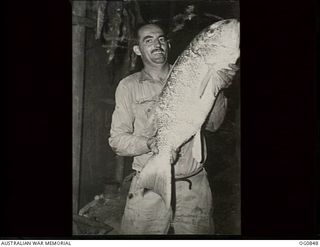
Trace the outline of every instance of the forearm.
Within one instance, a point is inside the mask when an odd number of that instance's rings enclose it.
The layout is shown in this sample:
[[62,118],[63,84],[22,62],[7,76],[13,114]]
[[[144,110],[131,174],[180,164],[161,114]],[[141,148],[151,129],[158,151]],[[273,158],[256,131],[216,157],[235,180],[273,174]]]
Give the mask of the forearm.
[[126,133],[122,133],[120,134],[111,135],[109,139],[109,143],[111,147],[116,154],[120,156],[136,156],[144,154],[149,152],[150,150],[148,146],[147,147],[147,142],[148,138],[143,136],[136,136],[132,134]]

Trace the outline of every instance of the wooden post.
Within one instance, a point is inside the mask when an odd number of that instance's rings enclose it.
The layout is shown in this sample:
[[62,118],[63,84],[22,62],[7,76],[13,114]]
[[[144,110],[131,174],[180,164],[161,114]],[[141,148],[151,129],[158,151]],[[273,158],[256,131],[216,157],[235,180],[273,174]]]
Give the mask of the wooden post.
[[119,183],[121,185],[123,181],[124,177],[124,171],[125,161],[124,157],[116,155],[116,162],[115,177],[115,181]]
[[[72,66],[73,80],[73,214],[77,214],[79,209],[79,191],[80,169],[81,145],[82,123],[83,101],[84,72],[85,66],[85,26],[80,24],[73,24],[72,33],[72,45],[73,49],[72,56],[73,62]],[[73,16],[85,17],[86,11],[86,1],[72,1],[72,12]]]

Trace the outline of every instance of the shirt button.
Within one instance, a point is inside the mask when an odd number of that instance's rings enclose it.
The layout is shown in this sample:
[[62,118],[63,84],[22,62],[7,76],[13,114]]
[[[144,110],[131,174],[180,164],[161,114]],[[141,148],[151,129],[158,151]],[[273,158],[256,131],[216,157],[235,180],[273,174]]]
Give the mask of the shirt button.
[[133,198],[133,193],[129,193],[128,196],[129,199]]
[[151,110],[152,109],[147,109],[147,112],[150,112]]

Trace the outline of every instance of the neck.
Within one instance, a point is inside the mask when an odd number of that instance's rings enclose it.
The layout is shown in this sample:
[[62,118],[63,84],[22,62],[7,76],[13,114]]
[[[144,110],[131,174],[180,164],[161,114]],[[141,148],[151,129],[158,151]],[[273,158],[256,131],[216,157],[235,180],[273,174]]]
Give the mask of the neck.
[[164,64],[159,66],[155,66],[145,65],[144,68],[145,72],[149,74],[153,79],[162,81],[163,80],[165,79],[168,74],[170,69],[170,65],[167,63]]

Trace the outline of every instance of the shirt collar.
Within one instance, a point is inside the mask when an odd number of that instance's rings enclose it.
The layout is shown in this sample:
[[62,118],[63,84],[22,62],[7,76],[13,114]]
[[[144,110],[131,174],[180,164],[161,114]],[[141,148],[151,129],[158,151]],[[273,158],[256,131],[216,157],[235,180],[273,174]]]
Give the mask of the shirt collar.
[[[145,71],[143,68],[140,73],[140,74],[139,82],[142,83],[144,81],[148,81],[155,82],[155,80],[146,72]],[[170,67],[169,74],[171,71],[172,65],[170,64],[168,65],[170,66],[169,69]]]
[[140,75],[139,82],[142,83],[144,81],[154,81],[152,77],[147,73],[146,73],[144,69],[142,69],[140,73]]

